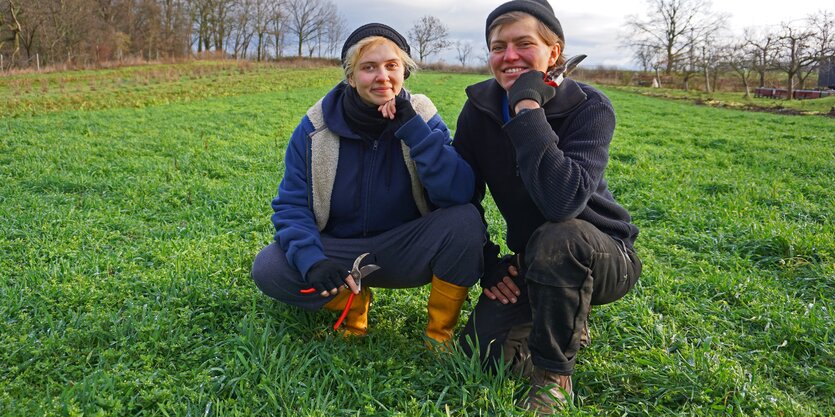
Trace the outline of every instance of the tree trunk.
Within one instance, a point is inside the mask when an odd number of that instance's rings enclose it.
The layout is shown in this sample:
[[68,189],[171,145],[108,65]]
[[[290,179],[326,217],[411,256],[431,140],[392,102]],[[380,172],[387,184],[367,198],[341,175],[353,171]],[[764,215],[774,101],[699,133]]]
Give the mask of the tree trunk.
[[721,88],[719,76],[719,70],[715,68],[711,75],[712,81],[712,86],[713,92],[717,91],[721,91]]
[[704,68],[704,75],[705,81],[704,79],[705,85],[705,90],[707,93],[711,93],[713,91],[711,90],[710,75],[709,70],[706,65]]
[[798,86],[801,90],[805,89],[805,84],[808,77],[811,72],[807,73],[804,75],[802,70],[797,76],[798,82]]
[[741,77],[745,91],[744,98],[749,99],[751,98],[750,91],[750,89],[748,79],[748,74],[743,73]]

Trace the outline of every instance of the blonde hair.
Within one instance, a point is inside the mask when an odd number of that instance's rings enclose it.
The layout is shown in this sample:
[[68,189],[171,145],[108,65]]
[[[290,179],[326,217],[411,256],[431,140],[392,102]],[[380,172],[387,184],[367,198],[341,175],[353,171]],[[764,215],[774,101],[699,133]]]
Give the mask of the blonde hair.
[[394,49],[398,57],[402,62],[404,67],[404,75],[414,71],[418,69],[417,65],[413,59],[404,51],[393,42],[385,37],[379,36],[371,36],[362,39],[348,49],[343,65],[345,80],[348,80],[352,76],[360,58],[368,49],[374,46],[386,43],[390,44]]
[[550,47],[556,44],[560,46],[560,54],[553,66],[549,67],[549,70],[564,64],[566,60],[563,53],[565,45],[565,41],[555,33],[546,25],[534,16],[527,13],[517,11],[513,11],[501,15],[494,19],[488,30],[489,33],[488,46],[495,33],[505,25],[511,24],[528,17],[533,18],[537,24],[537,33],[544,43]]

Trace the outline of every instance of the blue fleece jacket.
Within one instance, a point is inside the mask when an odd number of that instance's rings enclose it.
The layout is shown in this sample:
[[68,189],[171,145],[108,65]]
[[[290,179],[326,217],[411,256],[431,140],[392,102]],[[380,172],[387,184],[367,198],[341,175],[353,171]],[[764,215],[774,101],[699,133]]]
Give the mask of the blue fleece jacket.
[[311,136],[314,132],[314,126],[308,117],[304,116],[292,135],[286,151],[284,176],[278,188],[278,196],[271,201],[274,212],[272,219],[276,229],[275,238],[285,253],[289,264],[305,276],[312,265],[326,258],[320,238],[320,233],[339,238],[369,237],[394,228],[421,216],[412,194],[411,179],[405,163],[400,143],[402,140],[410,149],[410,156],[415,162],[418,176],[431,205],[440,208],[469,203],[473,195],[475,181],[472,170],[451,145],[451,138],[448,128],[437,113],[427,123],[418,114],[396,129],[387,129],[380,137],[372,138],[352,132],[345,120],[341,102],[346,84],[340,83],[325,96],[322,103],[325,124],[329,130],[340,137],[339,154],[327,225],[321,232],[317,226],[313,210],[310,165],[329,161],[309,161]]

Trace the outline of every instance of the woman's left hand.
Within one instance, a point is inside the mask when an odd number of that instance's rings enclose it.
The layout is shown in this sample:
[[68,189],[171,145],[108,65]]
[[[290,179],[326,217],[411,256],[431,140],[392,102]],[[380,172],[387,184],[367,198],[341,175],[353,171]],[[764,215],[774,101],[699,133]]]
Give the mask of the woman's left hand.
[[502,280],[495,285],[489,288],[483,288],[483,293],[491,300],[498,300],[504,304],[512,303],[515,304],[518,300],[518,296],[522,293],[513,279],[518,276],[518,269],[512,265],[507,266],[507,275],[502,278]]
[[395,120],[396,110],[396,103],[394,98],[378,106],[378,111],[380,111],[383,117],[391,120]]

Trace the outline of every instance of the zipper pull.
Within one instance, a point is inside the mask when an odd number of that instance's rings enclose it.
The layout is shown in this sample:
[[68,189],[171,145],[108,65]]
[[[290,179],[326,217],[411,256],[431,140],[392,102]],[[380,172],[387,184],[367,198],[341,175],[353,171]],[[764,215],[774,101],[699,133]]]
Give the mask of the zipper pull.
[[372,151],[376,151],[378,147],[379,140],[377,139],[375,139],[373,143]]

